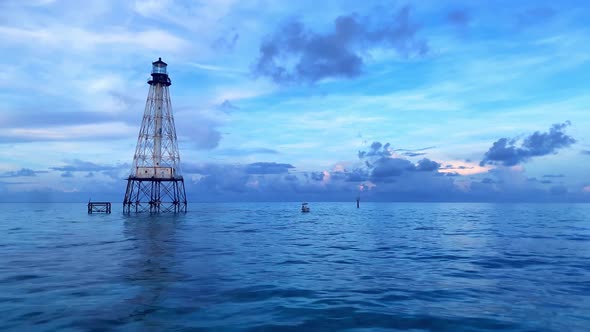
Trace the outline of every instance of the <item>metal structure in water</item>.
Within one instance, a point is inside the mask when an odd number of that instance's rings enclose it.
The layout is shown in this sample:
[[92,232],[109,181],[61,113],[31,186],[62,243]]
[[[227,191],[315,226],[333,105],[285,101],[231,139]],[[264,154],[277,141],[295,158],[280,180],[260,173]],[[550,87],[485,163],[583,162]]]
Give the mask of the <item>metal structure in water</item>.
[[187,202],[184,181],[180,168],[180,160],[176,132],[169,91],[171,81],[167,72],[167,64],[159,58],[158,61],[153,62],[151,78],[148,82],[150,86],[131,170],[127,182],[127,187],[123,204],[123,213],[140,212],[158,213],[163,212],[187,212]]

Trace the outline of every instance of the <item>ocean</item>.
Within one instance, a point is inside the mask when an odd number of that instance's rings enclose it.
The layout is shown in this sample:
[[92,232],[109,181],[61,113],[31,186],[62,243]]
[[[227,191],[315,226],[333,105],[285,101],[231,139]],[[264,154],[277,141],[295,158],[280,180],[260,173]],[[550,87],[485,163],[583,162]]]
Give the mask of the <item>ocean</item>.
[[354,203],[310,203],[311,213],[301,214],[300,203],[289,203],[189,204],[189,213],[176,215],[123,215],[121,204],[115,203],[112,214],[87,214],[86,204],[0,204],[0,330],[5,331],[199,331],[258,330],[279,331],[370,331],[393,330],[430,331],[590,331],[590,204],[548,204],[362,203],[359,210]]

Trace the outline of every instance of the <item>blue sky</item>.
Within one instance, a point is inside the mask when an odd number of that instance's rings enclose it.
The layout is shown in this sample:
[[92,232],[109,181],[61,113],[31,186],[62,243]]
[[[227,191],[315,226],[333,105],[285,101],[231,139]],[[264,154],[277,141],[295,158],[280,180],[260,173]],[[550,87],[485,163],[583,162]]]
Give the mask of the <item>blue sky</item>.
[[3,58],[0,75],[0,201],[83,201],[92,198],[122,201],[147,93],[151,62],[160,57],[169,64],[172,97],[182,164],[189,201],[352,200],[360,194],[362,199],[380,201],[501,201],[590,202],[590,156],[588,79],[590,75],[590,5],[583,1],[361,1],[118,1],[0,1],[0,44]]

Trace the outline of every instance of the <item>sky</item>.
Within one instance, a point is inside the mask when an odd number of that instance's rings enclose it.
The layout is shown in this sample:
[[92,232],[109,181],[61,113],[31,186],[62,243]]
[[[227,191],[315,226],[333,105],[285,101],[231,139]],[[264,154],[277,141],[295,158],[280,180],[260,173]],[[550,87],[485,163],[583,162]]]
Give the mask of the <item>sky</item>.
[[132,1],[0,0],[0,202],[26,202],[108,200],[122,202],[149,87],[147,83],[153,61],[161,57],[167,64],[183,174],[189,202],[244,201],[354,201],[358,195],[364,201],[461,202],[590,202],[590,96],[589,92],[590,61],[589,1],[345,1],[218,0],[214,1]]

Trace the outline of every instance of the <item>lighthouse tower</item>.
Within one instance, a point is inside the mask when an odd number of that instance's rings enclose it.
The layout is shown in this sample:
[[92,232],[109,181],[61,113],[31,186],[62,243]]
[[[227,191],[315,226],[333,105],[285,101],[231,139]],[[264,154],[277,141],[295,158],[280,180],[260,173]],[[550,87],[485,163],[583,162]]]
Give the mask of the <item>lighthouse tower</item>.
[[151,78],[148,82],[150,86],[136,148],[131,171],[127,181],[127,187],[123,204],[124,213],[139,212],[149,212],[153,213],[166,212],[186,212],[187,204],[184,182],[180,169],[180,160],[175,127],[169,91],[171,81],[167,73],[167,64],[159,58],[158,61],[153,62]]

